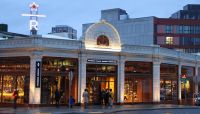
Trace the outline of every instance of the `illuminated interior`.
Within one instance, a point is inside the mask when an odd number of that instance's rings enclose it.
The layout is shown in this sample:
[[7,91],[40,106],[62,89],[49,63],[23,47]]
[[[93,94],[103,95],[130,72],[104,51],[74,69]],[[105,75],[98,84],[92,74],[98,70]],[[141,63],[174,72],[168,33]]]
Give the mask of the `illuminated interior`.
[[17,89],[18,91],[18,98],[17,103],[21,103],[20,104],[24,103],[28,103],[29,95],[29,78],[30,72],[29,74],[30,65],[30,61],[29,57],[15,57],[9,58],[0,58],[1,59],[0,64],[0,101],[3,103],[13,103],[13,95],[14,89]]
[[147,62],[135,62],[127,61],[125,67],[125,77],[124,94],[124,102],[128,103],[139,102],[151,102],[152,100],[152,64]]
[[178,67],[177,65],[165,64],[161,64],[160,69],[160,100],[162,101],[169,100],[167,101],[172,100],[173,100],[177,101],[178,99]]
[[101,96],[101,94],[102,90],[111,89],[112,89],[112,93],[114,94],[114,100],[116,103],[116,90],[117,92],[116,84],[117,70],[117,66],[113,65],[106,65],[88,64],[87,67],[87,71],[86,86],[88,90],[89,94],[89,102],[95,104],[100,104],[102,99]]
[[193,98],[194,92],[194,86],[195,82],[193,81],[193,77],[195,73],[194,68],[195,67],[183,66],[182,67],[182,72],[181,70],[182,75],[186,76],[185,77],[181,79],[181,93],[182,99],[189,99]]
[[69,96],[69,71],[72,70],[73,72],[73,78],[71,88],[71,95],[75,98],[75,102],[77,102],[78,94],[77,87],[78,89],[78,72],[77,59],[66,58],[54,57],[44,57],[42,61],[43,62],[42,65],[43,65],[42,70],[42,74],[41,99],[41,103],[44,104],[55,104],[55,95],[56,87],[60,93],[61,96],[60,101],[61,104],[67,104],[67,103]]
[[166,44],[173,44],[173,37],[166,37]]

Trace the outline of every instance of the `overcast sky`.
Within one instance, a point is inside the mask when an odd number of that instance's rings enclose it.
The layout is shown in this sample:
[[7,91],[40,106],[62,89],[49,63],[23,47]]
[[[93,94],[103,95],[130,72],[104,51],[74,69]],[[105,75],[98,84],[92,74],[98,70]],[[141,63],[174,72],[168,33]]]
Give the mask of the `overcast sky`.
[[35,2],[40,5],[39,10],[39,14],[44,14],[48,17],[44,18],[39,18],[39,29],[38,34],[46,34],[50,32],[52,27],[56,25],[68,25],[78,30],[78,36],[81,36],[82,24],[86,23],[95,22],[99,21],[100,17],[100,11],[106,9],[116,8],[120,8],[125,9],[131,18],[145,17],[150,16],[154,16],[163,18],[167,18],[173,13],[181,9],[184,5],[189,4],[200,4],[200,0],[0,0],[0,23],[5,23],[9,25],[9,32],[13,32],[25,34],[29,34],[29,17],[22,17],[21,14],[24,13],[29,13],[29,3]]

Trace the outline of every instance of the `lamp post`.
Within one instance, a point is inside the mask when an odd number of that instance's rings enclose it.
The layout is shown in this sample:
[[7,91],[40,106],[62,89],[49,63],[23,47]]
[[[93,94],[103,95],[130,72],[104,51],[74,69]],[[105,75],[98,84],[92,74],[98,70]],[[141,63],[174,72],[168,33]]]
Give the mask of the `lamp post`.
[[69,111],[70,109],[70,100],[71,92],[71,88],[73,77],[73,71],[71,69],[69,72],[69,76],[68,74],[69,78],[69,103],[68,101],[69,105]]

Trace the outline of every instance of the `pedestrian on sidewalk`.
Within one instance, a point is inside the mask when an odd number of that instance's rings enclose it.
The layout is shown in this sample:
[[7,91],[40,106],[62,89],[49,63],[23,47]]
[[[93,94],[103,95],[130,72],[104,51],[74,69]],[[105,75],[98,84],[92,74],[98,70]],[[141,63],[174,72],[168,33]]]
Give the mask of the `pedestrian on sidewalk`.
[[106,89],[105,96],[105,106],[109,106],[109,89]]
[[56,107],[59,108],[60,95],[60,92],[58,91],[58,87],[55,92],[55,95]]
[[17,104],[18,94],[18,90],[16,89],[14,89],[13,94],[13,106],[15,110],[17,108]]
[[113,101],[114,95],[113,97],[112,89],[110,89],[109,94],[109,107],[112,108],[113,106]]
[[89,97],[87,89],[86,88],[82,95],[84,104],[84,108],[87,108],[88,102],[88,97]]
[[70,108],[73,108],[73,106],[75,102],[75,100],[71,94],[69,101]]

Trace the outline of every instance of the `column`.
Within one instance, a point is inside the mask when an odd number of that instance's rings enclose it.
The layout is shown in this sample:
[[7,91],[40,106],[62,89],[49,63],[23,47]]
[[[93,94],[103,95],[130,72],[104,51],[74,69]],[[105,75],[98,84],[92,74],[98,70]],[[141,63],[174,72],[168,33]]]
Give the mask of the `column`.
[[86,55],[81,53],[79,55],[79,71],[78,75],[79,73],[78,82],[78,103],[82,103],[82,100],[83,102],[82,94],[86,88],[86,64],[87,62]]
[[195,70],[195,93],[198,93],[198,65],[196,63]]
[[182,67],[181,63],[179,63],[178,68],[178,100],[180,101],[182,97],[181,94],[181,78],[182,72],[181,71]]
[[153,64],[153,102],[160,102],[160,62],[158,61],[154,61]]
[[[41,67],[41,63],[42,57],[40,54],[36,53],[35,52],[32,56],[31,54],[30,67],[30,84],[29,99],[29,104],[40,104],[41,99],[41,69],[42,71]],[[40,68],[39,68],[40,70],[36,69],[36,65],[39,65],[35,63],[37,62],[40,62]],[[37,82],[37,86],[36,84]]]
[[117,86],[117,103],[123,103],[124,101],[124,86],[125,80],[124,82],[125,78],[125,70],[124,72],[125,64],[125,57],[121,56],[119,57],[118,66],[118,71]]

